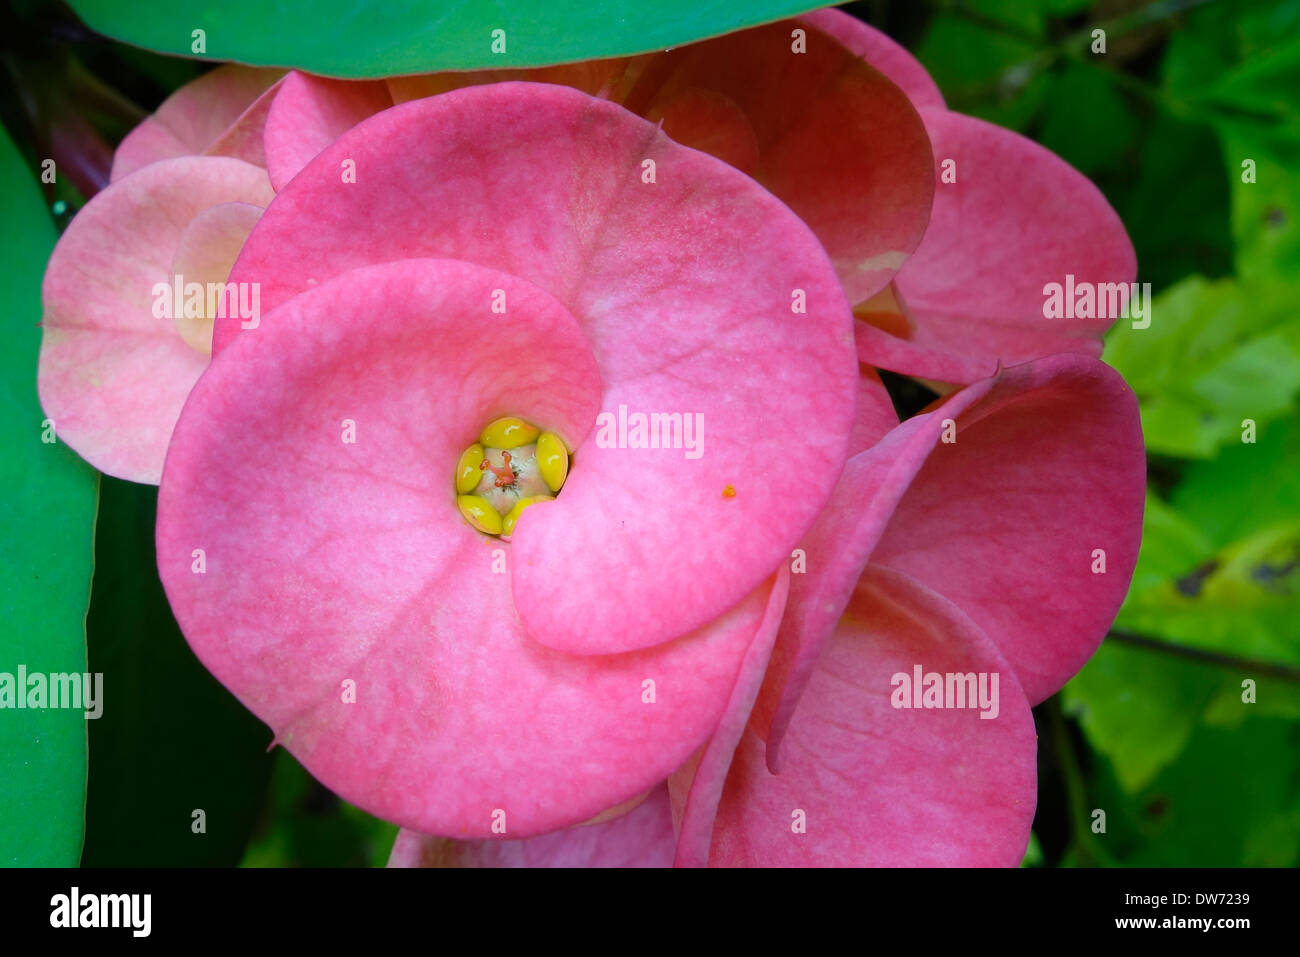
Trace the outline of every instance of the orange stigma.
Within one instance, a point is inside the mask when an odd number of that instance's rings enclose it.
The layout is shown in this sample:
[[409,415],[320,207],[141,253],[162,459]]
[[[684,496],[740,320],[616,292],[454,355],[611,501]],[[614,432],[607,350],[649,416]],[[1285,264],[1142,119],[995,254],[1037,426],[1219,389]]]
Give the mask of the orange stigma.
[[504,488],[515,484],[516,476],[510,465],[511,455],[509,451],[502,451],[503,467],[494,467],[486,457],[480,462],[480,470],[491,470],[497,477],[495,484],[496,488]]

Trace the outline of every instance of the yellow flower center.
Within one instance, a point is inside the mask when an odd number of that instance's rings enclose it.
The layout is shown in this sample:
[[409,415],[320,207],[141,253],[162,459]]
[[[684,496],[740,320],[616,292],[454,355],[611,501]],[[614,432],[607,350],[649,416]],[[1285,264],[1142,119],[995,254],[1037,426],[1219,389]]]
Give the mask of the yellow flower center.
[[507,417],[495,420],[484,428],[477,442],[463,452],[456,467],[455,482],[458,508],[468,523],[484,534],[510,536],[524,509],[538,502],[554,500],[567,478],[570,451],[556,433],[543,431],[519,418]]

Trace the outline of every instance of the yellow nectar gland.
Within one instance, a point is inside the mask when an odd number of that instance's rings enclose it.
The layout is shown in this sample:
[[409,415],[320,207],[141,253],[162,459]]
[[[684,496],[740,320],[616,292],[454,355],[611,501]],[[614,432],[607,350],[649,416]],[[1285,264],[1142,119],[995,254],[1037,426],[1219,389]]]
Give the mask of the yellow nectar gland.
[[538,439],[539,431],[536,427],[518,418],[508,417],[495,420],[482,430],[479,442],[486,447],[507,450],[533,443]]
[[456,466],[455,483],[458,509],[468,523],[484,534],[510,536],[524,509],[538,502],[554,500],[567,478],[569,463],[569,449],[557,434],[540,430],[522,419],[508,417],[495,420],[482,431],[479,442],[473,444],[462,453]]

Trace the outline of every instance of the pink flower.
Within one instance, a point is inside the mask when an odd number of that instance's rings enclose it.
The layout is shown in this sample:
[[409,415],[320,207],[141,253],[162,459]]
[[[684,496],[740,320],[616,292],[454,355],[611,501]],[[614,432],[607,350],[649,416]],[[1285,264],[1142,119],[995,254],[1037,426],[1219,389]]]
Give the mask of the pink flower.
[[124,140],[115,154],[111,184],[81,209],[60,240],[48,264],[43,291],[44,310],[38,384],[42,404],[64,441],[102,472],[135,481],[158,483],[170,434],[187,394],[209,361],[211,317],[204,314],[186,316],[183,298],[160,309],[160,290],[190,283],[222,282],[249,231],[273,196],[262,161],[261,133],[279,72],[225,65],[181,88]]
[[[159,498],[158,567],[180,625],[199,657],[316,776],[353,802],[415,830],[488,838],[501,811],[509,836],[531,836],[582,822],[663,782],[717,728],[741,662],[773,639],[786,596],[789,554],[823,507],[847,452],[859,379],[848,306],[827,256],[806,226],[744,174],[674,141],[620,107],[559,86],[508,83],[453,92],[382,112],[342,136],[283,188],[248,239],[229,280],[260,283],[266,315],[253,331],[218,319],[212,364],[194,389],[172,439]],[[477,531],[460,516],[452,481],[458,458],[490,420],[515,415],[561,436],[573,450],[573,470],[555,502],[526,510],[508,543]],[[593,430],[599,412],[636,411],[703,417],[702,450],[602,447]]]

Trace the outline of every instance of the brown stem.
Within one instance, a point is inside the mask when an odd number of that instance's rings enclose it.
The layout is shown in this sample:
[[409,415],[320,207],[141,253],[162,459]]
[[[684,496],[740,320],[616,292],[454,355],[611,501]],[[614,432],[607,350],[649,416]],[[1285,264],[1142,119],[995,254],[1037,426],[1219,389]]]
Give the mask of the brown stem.
[[1112,630],[1107,638],[1132,646],[1165,653],[1207,663],[1233,668],[1240,671],[1263,674],[1289,681],[1300,682],[1300,668],[1277,663],[1248,658],[1191,647],[1168,641],[1125,631]]

